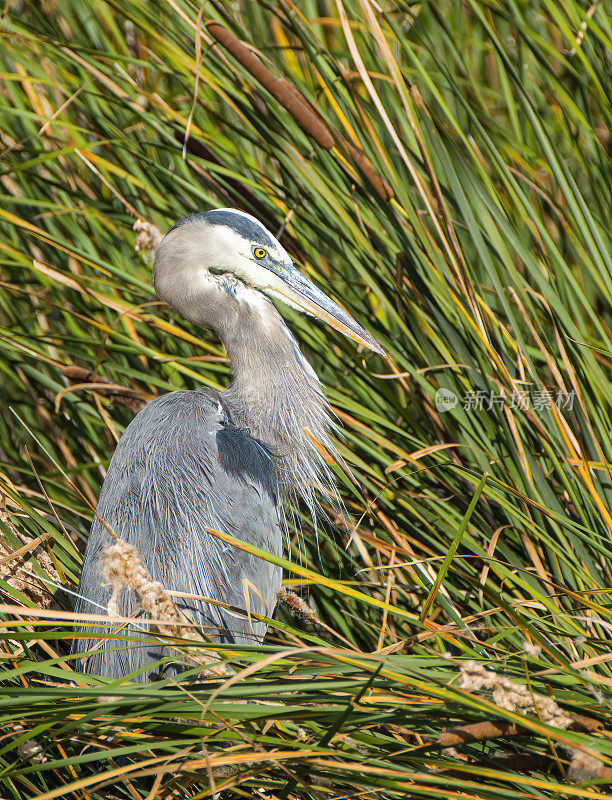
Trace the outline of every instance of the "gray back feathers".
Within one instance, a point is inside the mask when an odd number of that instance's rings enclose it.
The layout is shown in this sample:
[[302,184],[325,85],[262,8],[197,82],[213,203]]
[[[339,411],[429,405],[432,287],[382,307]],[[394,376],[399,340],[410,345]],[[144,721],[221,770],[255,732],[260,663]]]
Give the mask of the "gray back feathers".
[[[244,431],[230,424],[217,394],[184,391],[167,394],[150,403],[131,422],[117,446],[100,495],[87,546],[76,612],[97,613],[108,605],[110,593],[102,578],[102,553],[113,541],[109,528],[122,540],[133,545],[152,575],[168,589],[210,598],[260,614],[271,616],[282,577],[281,568],[235,548],[208,532],[207,528],[226,533],[279,556],[283,552],[277,486],[268,449]],[[87,671],[116,679],[165,657],[184,661],[175,648],[158,643],[147,625],[139,632],[137,624],[127,632],[143,639],[143,645],[117,647],[112,638],[84,663]],[[195,599],[175,598],[176,605],[211,639],[238,644],[255,644],[264,635],[266,626],[247,617]],[[139,615],[131,591],[122,591],[118,604],[120,616]],[[73,651],[82,652],[92,645],[85,640],[76,640]],[[142,673],[139,680],[152,679],[158,668]]]

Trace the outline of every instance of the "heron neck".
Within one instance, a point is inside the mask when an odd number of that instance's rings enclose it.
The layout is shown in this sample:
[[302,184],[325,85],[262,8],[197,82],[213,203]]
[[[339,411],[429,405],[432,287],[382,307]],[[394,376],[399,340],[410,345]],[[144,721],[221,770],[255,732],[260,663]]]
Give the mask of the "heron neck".
[[314,371],[300,351],[297,342],[272,304],[260,295],[261,300],[242,309],[239,320],[233,319],[232,324],[220,333],[230,359],[233,379],[224,397],[234,424],[247,428],[255,437],[272,448],[278,456],[281,484],[287,491],[297,490],[311,506],[315,505],[313,487],[328,493],[333,481],[316,442],[326,451],[335,452],[327,433],[333,425],[320,383]]

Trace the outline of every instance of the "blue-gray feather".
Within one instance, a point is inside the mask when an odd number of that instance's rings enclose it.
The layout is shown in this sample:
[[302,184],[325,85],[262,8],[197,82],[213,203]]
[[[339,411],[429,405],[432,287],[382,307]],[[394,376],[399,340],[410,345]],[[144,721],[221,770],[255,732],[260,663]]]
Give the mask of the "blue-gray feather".
[[[213,598],[242,609],[246,607],[245,591],[249,591],[250,609],[258,614],[272,614],[276,601],[275,594],[281,582],[281,569],[224,542],[206,531],[206,527],[225,532],[279,556],[283,550],[273,452],[243,429],[233,425],[219,395],[184,391],[170,393],[150,403],[129,425],[115,450],[100,497],[86,550],[79,590],[80,598],[75,611],[100,614],[97,604],[107,607],[111,589],[102,585],[101,558],[105,547],[114,541],[109,529],[136,548],[153,577],[168,589]],[[263,639],[265,625],[200,601],[176,598],[176,605],[213,640],[247,645]],[[84,663],[86,671],[116,679],[177,651],[158,645],[115,649],[119,643],[110,640]],[[127,617],[137,612],[131,591],[122,591],[119,603],[120,614]],[[92,647],[91,640],[76,640],[73,652],[84,652]],[[244,580],[252,582],[263,597],[265,604]],[[153,675],[145,671],[139,680],[149,680]]]
[[221,225],[229,227],[248,241],[266,247],[273,245],[277,242],[261,223],[249,215],[241,213],[232,209],[218,209],[210,211],[195,213],[179,220],[169,229],[169,233],[182,226],[200,222],[210,225]]

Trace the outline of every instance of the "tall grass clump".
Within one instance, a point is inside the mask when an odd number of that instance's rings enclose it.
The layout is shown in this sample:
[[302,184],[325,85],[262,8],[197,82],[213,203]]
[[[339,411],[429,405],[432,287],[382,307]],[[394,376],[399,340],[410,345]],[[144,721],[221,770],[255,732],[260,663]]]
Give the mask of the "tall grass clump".
[[[1,796],[7,798],[381,797],[568,798],[608,796],[612,764],[610,692],[612,685],[612,477],[611,18],[603,2],[443,0],[433,3],[350,0],[257,1],[123,0],[8,0],[2,7],[0,102],[0,380]],[[282,310],[323,381],[344,433],[337,446],[352,471],[336,475],[350,517],[315,533],[308,514],[299,514],[285,561],[284,589],[300,595],[280,607],[261,648],[215,648],[234,671],[211,676],[191,657],[199,636],[176,643],[188,667],[184,675],[144,686],[78,674],[69,651],[73,597],[96,497],[117,439],[143,402],[168,390],[226,386],[229,368],[217,340],[171,315],[153,296],[147,250],[135,250],[137,220],[161,231],[188,212],[232,205],[254,214],[279,236],[303,269],[376,337],[390,358],[359,351],[335,332],[286,309]]]

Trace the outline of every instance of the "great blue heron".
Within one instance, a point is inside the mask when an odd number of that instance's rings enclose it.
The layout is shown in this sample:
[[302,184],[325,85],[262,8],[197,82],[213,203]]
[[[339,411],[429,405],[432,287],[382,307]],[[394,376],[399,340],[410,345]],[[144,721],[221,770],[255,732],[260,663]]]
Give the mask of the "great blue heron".
[[[109,528],[120,538],[134,546],[155,579],[171,590],[212,598],[242,609],[247,607],[245,592],[250,592],[250,610],[271,615],[282,580],[282,569],[229,545],[207,532],[206,527],[225,532],[279,556],[282,552],[282,498],[294,491],[314,510],[316,491],[331,489],[334,482],[322,454],[335,452],[328,433],[332,424],[318,378],[276,309],[263,293],[322,320],[364,346],[382,353],[376,341],[350,316],[299,272],[287,252],[257,219],[236,209],[220,209],[188,216],[175,224],[164,237],[154,255],[154,285],[158,296],[189,321],[216,332],[229,355],[234,378],[226,392],[175,391],[151,402],[131,421],[115,450],[101,491],[84,558],[76,612],[99,613],[109,602],[109,588],[102,585],[101,556],[112,540]],[[204,602],[177,598],[177,604],[212,640],[251,645],[265,634],[265,625]],[[116,640],[83,661],[85,671],[115,679],[151,664],[169,653],[162,644],[117,648]],[[130,592],[122,592],[118,612],[127,617],[137,612]],[[74,653],[91,649],[91,639],[75,640]],[[138,680],[149,680],[154,673],[145,670]]]

